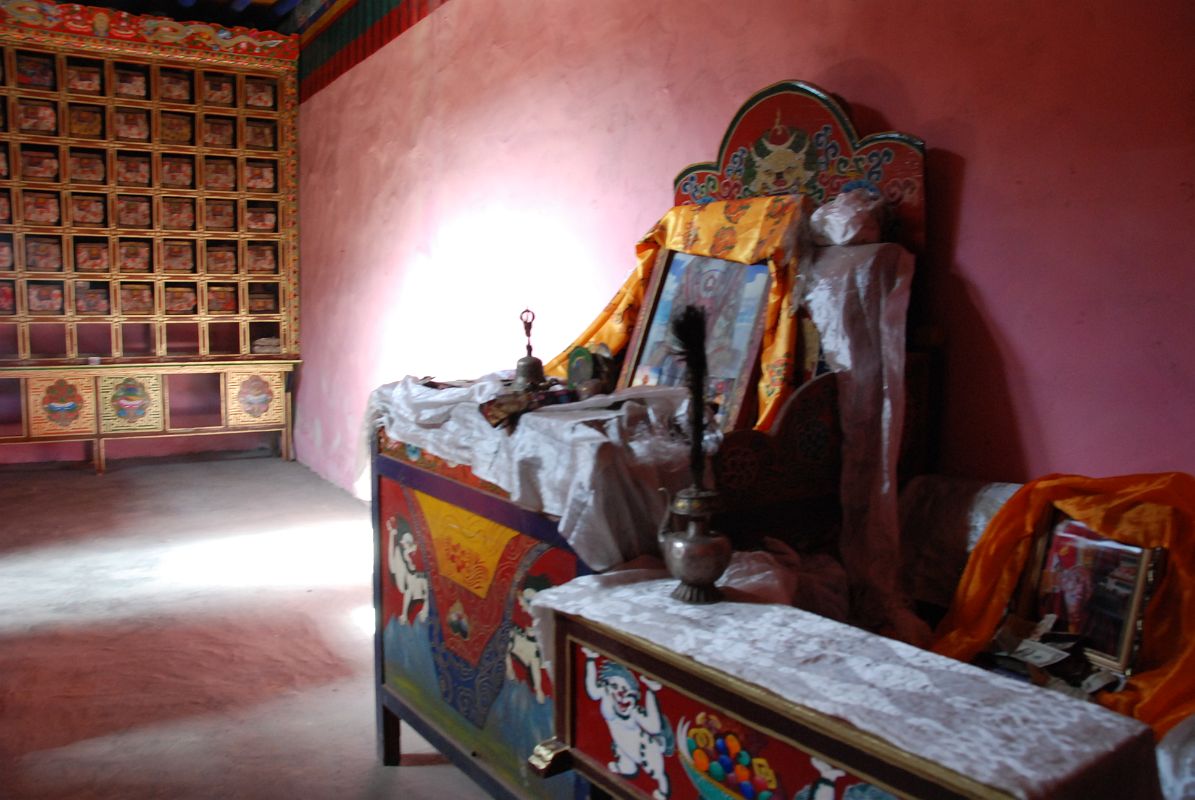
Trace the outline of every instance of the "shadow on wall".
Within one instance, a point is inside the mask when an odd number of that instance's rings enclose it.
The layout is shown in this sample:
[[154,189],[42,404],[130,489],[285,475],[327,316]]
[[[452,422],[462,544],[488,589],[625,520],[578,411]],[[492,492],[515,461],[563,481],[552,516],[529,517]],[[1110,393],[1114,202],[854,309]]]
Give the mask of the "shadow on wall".
[[[929,463],[948,473],[995,480],[1023,480],[1026,467],[1023,439],[1024,421],[1015,418],[1008,378],[1009,370],[983,304],[955,264],[966,162],[958,153],[930,147],[935,130],[950,131],[952,142],[974,141],[967,120],[954,118],[919,121],[913,116],[918,106],[903,81],[887,64],[855,57],[837,63],[815,76],[814,83],[851,97],[883,98],[884,112],[864,103],[844,103],[860,136],[897,129],[928,137],[926,156],[926,243],[918,258],[908,320],[910,347],[928,352],[932,360],[927,428]],[[960,440],[980,444],[963,450],[955,444]],[[963,406],[973,410],[963,417],[958,409]],[[966,393],[974,396],[962,402]]]
[[[944,445],[939,467],[944,473],[991,480],[1023,480],[1026,469],[1022,427],[1014,412],[1008,377],[1009,369],[983,303],[968,281],[963,278],[955,262],[966,160],[955,152],[935,148],[927,149],[926,170],[927,243],[918,268],[909,314],[909,326],[915,338],[927,339],[944,354],[939,394],[931,401],[931,429]],[[964,451],[949,444],[960,439],[982,443],[982,447]],[[960,416],[958,399],[964,394],[971,394],[965,405],[973,410],[966,418]]]

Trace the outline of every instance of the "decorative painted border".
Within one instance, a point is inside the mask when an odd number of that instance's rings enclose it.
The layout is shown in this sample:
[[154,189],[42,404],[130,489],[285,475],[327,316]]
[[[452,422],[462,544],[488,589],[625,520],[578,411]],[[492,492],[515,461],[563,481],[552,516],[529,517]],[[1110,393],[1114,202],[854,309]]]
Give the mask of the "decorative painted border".
[[345,2],[333,4],[303,35],[299,72],[301,100],[306,100],[366,58],[445,4],[449,0],[360,0]]
[[135,51],[140,44],[148,55],[203,53],[215,62],[223,56],[237,56],[240,64],[245,56],[263,59],[261,64],[294,61],[299,57],[299,36],[239,27],[228,28],[208,23],[184,22],[158,17],[135,15],[115,10],[69,3],[61,4],[31,0],[0,0],[0,25],[8,26],[7,35],[43,44],[74,46],[103,51],[115,48],[123,52]]

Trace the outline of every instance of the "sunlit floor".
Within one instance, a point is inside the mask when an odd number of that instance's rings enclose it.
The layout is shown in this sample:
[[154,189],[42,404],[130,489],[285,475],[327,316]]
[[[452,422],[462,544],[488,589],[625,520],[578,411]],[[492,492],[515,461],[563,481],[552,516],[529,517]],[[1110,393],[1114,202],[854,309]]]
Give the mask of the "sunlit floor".
[[372,673],[371,536],[368,507],[298,465],[266,457],[174,463],[115,464],[104,477],[76,468],[0,473],[0,798],[230,798],[319,800],[323,798],[483,798],[485,794],[408,729],[403,731],[404,767],[384,768],[376,760]]

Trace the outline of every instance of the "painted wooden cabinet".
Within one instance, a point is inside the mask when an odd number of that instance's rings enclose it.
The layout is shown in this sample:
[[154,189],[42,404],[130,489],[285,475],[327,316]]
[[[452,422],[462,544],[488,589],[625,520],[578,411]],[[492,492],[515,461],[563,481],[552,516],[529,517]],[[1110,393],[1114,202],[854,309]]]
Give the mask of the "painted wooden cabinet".
[[523,509],[507,501],[496,488],[482,483],[467,471],[381,436],[382,446],[374,458],[376,665],[379,742],[383,764],[400,763],[399,722],[402,718],[495,797],[555,800],[584,796],[588,785],[571,774],[543,781],[530,770],[525,760],[537,743],[551,734],[555,694],[531,620],[529,604],[537,593],[589,571],[561,539],[552,518]]

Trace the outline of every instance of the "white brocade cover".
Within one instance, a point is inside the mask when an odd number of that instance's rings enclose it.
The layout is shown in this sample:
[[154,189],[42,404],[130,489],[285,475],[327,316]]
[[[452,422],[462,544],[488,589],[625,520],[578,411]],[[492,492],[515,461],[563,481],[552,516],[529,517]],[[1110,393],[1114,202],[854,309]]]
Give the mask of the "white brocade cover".
[[767,689],[791,702],[844,721],[899,748],[1016,798],[1156,798],[1158,786],[1151,730],[1139,722],[1067,696],[1023,684],[917,648],[787,606],[723,602],[705,606],[684,604],[668,596],[677,582],[671,579],[642,580],[642,573],[585,576],[538,594],[532,604],[544,654],[553,653],[551,612],[561,612],[611,627],[723,672],[736,681]]
[[687,406],[684,388],[637,387],[567,405],[549,406],[522,415],[512,433],[489,426],[478,406],[506,389],[497,375],[489,375],[462,387],[431,389],[412,377],[376,388],[370,398],[365,421],[366,436],[372,436],[380,425],[392,439],[423,449],[454,464],[468,465],[476,476],[504,489],[519,506],[559,517],[558,532],[591,569],[603,570],[658,549],[654,534],[668,504],[659,487],[675,492],[688,484],[688,445],[671,434],[675,419]]

